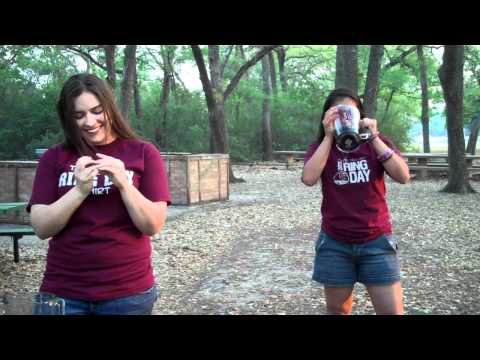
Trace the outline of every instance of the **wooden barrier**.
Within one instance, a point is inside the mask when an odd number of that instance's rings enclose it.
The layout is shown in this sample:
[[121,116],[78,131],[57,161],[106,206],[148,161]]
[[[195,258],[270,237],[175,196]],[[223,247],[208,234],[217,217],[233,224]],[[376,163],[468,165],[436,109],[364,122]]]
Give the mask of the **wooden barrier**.
[[[229,154],[199,154],[177,153],[162,154],[169,180],[169,184],[173,205],[187,205],[206,202],[229,200]],[[0,202],[28,202],[30,198],[38,161],[0,161]],[[0,213],[0,223],[30,224],[30,215],[23,209],[7,214]]]
[[162,156],[165,162],[166,169],[168,174],[169,184],[173,204],[182,205],[187,205],[215,201],[223,201],[229,199],[229,154],[196,154],[174,155],[168,154]]
[[[402,155],[406,160],[410,170],[416,170],[416,179],[423,179],[427,178],[429,172],[439,172],[441,171],[448,172],[450,168],[448,161],[448,153],[402,153]],[[475,164],[475,161],[480,160],[480,155],[475,155],[467,154],[465,155],[467,167],[467,172],[470,174],[475,171],[480,171],[480,165]]]

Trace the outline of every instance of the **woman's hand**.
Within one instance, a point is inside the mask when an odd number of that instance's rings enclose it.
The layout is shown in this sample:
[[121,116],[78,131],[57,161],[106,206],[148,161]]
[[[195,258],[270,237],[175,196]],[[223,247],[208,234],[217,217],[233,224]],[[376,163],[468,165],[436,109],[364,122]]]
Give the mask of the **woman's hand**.
[[98,165],[98,170],[105,173],[109,176],[116,187],[120,190],[124,188],[128,183],[128,179],[124,163],[119,159],[112,157],[99,153],[95,154],[100,158],[94,162]]
[[325,115],[322,121],[325,133],[325,136],[331,137],[333,138],[335,134],[335,119],[336,119],[338,115],[338,111],[337,107],[331,107],[325,114]]
[[360,128],[364,128],[369,129],[372,135],[373,136],[378,135],[379,132],[377,128],[377,121],[376,119],[364,118],[362,119],[361,119],[359,124]]
[[92,190],[93,186],[93,178],[99,174],[98,167],[93,159],[89,156],[81,156],[77,161],[75,167],[74,174],[76,181],[76,186],[83,195],[88,196]]

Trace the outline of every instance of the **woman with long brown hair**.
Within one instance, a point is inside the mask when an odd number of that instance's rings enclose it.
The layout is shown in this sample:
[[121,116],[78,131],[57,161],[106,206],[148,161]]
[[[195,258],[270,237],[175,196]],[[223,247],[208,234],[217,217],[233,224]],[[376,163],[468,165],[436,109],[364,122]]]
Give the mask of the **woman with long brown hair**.
[[40,291],[52,294],[65,300],[65,314],[151,314],[157,294],[151,261],[151,236],[159,232],[163,227],[166,217],[166,209],[171,200],[164,166],[160,153],[155,146],[138,138],[123,118],[116,104],[112,90],[103,80],[92,74],[76,74],[63,85],[57,105],[57,110],[64,133],[64,142],[49,149],[39,160],[31,198],[27,208],[31,213],[31,223],[38,237],[49,241],[46,269]]

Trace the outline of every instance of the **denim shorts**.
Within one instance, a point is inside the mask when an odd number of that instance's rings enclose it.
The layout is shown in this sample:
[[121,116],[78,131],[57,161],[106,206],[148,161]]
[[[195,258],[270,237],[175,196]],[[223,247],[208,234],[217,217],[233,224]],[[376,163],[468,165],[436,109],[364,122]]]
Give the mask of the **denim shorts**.
[[[149,289],[130,296],[110,300],[96,301],[90,301],[78,300],[61,297],[58,297],[64,301],[65,315],[151,315],[153,308],[153,306],[158,297],[156,284]],[[35,309],[35,315],[41,315],[46,314],[40,309]]]
[[350,244],[336,240],[321,231],[318,239],[315,245],[315,252],[314,269],[312,279],[326,286],[337,287],[353,287],[356,282],[360,282],[367,286],[370,285],[387,285],[392,284],[400,280],[400,268],[397,251],[398,251],[398,245],[395,238],[391,235],[383,235],[375,239],[364,244]]

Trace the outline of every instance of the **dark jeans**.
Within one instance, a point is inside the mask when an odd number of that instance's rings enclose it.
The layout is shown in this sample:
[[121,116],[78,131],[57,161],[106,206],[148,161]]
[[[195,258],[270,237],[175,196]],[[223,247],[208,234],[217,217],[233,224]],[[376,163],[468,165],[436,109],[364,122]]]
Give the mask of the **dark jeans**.
[[[156,284],[154,286],[147,290],[134,295],[111,300],[97,301],[88,301],[71,299],[59,297],[65,301],[65,315],[151,315],[153,308],[153,306],[158,297]],[[43,315],[40,309],[34,312],[37,315]]]

